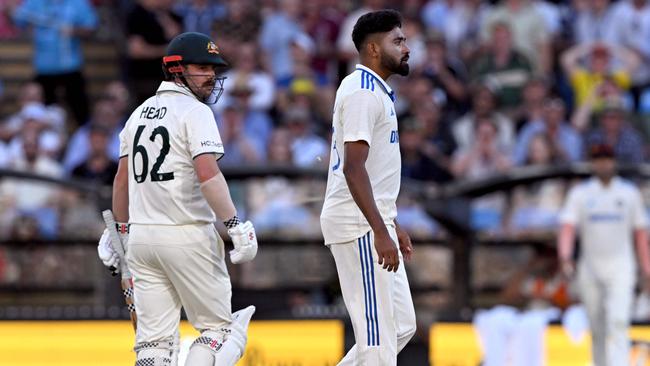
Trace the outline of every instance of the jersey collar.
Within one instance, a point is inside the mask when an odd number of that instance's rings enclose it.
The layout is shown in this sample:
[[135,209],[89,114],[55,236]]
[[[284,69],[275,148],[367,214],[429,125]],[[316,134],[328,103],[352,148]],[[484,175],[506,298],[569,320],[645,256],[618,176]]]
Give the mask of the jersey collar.
[[196,99],[196,96],[192,93],[185,87],[180,86],[173,82],[167,81],[163,81],[157,90],[157,94],[163,92],[167,92],[169,91],[181,93],[192,97]]
[[612,179],[610,183],[607,187],[603,185],[603,183],[597,177],[593,176],[591,179],[593,184],[597,187],[602,190],[610,189],[613,187],[619,186],[622,182],[621,178],[619,176],[615,175]]
[[367,72],[377,80],[381,83],[380,84],[386,93],[391,99],[394,103],[395,99],[395,94],[391,87],[378,75],[371,69],[361,64],[356,64],[356,69],[358,70],[362,70]]

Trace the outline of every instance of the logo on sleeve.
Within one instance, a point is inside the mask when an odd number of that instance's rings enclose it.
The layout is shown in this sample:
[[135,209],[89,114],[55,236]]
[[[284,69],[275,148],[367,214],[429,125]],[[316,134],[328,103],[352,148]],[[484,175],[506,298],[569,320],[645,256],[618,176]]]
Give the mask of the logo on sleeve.
[[210,147],[221,148],[223,145],[214,141],[210,140],[205,140],[207,141],[200,141],[201,147]]

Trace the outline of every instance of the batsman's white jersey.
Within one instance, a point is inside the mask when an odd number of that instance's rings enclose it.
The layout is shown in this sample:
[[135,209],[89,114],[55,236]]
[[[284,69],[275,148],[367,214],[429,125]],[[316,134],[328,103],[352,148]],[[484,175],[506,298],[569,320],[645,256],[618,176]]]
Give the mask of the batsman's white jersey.
[[577,268],[577,279],[580,295],[588,314],[592,336],[592,351],[595,366],[615,366],[628,364],[629,352],[629,341],[627,333],[630,319],[636,273],[634,238],[634,230],[646,228],[648,220],[641,194],[635,186],[615,176],[608,186],[604,186],[599,179],[593,178],[573,188],[569,193],[560,218],[561,223],[576,226],[580,237],[580,256]]
[[211,223],[215,221],[215,215],[202,195],[199,182],[194,171],[193,158],[201,154],[212,153],[219,158],[224,152],[222,143],[212,111],[208,106],[198,101],[189,91],[170,82],[162,82],[156,94],[147,100],[132,113],[120,135],[120,156],[129,156],[129,219],[131,224],[173,225]]
[[345,78],[337,91],[334,109],[332,146],[325,198],[321,216],[321,225],[326,245],[353,241],[368,232],[370,227],[363,214],[354,201],[348,187],[343,171],[345,162],[344,143],[365,140],[369,145],[368,158],[365,165],[369,177],[377,207],[385,223],[392,225],[397,213],[396,202],[400,187],[401,161],[397,123],[397,118],[393,102],[394,94],[390,86],[370,69],[358,63],[355,71]]
[[400,266],[396,273],[386,271],[377,262],[378,257],[374,245],[374,235],[367,221],[352,197],[343,172],[345,161],[344,146],[345,142],[366,141],[370,147],[365,165],[378,209],[394,242],[398,242],[394,221],[396,217],[396,201],[400,186],[401,161],[393,92],[389,85],[370,69],[358,64],[355,70],[343,80],[337,92],[334,110],[332,147],[325,200],[321,216],[321,226],[325,241],[330,248],[335,260],[343,297],[352,321],[356,343],[338,365],[396,365],[397,354],[408,342],[415,332],[415,314],[404,265]]

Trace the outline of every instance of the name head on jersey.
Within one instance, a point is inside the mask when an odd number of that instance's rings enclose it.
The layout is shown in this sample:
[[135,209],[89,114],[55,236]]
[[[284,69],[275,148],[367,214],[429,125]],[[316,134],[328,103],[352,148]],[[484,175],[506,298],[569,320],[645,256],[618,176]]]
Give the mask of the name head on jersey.
[[209,104],[215,104],[223,92],[223,84],[225,77],[218,76],[228,65],[221,55],[217,46],[207,35],[195,32],[186,32],[177,36],[169,43],[166,54],[163,58],[163,71],[165,75],[165,80],[174,82],[190,91],[200,100]]
[[360,17],[354,27],[352,37],[355,46],[359,52],[361,63],[370,68],[386,80],[391,74],[398,74],[404,76],[408,75],[409,71],[409,67],[408,62],[410,50],[406,44],[406,38],[401,30],[402,20],[400,13],[394,10],[381,10],[368,13]]

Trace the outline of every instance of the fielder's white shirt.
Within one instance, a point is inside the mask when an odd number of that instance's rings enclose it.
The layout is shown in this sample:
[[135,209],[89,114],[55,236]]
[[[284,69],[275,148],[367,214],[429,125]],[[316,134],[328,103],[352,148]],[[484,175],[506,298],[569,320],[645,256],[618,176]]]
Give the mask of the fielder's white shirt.
[[135,224],[176,225],[210,223],[215,221],[214,213],[205,200],[200,190],[200,185],[193,166],[193,158],[203,154],[214,154],[218,160],[223,154],[224,149],[212,111],[208,106],[198,100],[190,91],[171,82],[162,82],[155,95],[149,98],[132,113],[120,135],[120,157],[128,156],[129,194],[129,222]]
[[597,273],[607,276],[630,270],[635,273],[636,266],[634,240],[634,229],[646,228],[648,221],[643,199],[639,191],[633,184],[618,177],[614,177],[608,186],[604,186],[598,178],[593,178],[572,188],[569,193],[560,218],[561,223],[576,225],[581,243],[581,252],[580,259]]
[[324,203],[321,215],[321,226],[326,244],[344,243],[352,241],[370,231],[370,226],[350,193],[343,171],[345,162],[344,143],[364,140],[369,146],[369,154],[365,165],[371,184],[376,204],[385,223],[392,225],[397,213],[396,202],[400,187],[401,162],[396,114],[394,106],[394,94],[389,85],[370,69],[357,63],[356,70],[343,80],[336,94],[333,119],[333,131],[328,178]]

